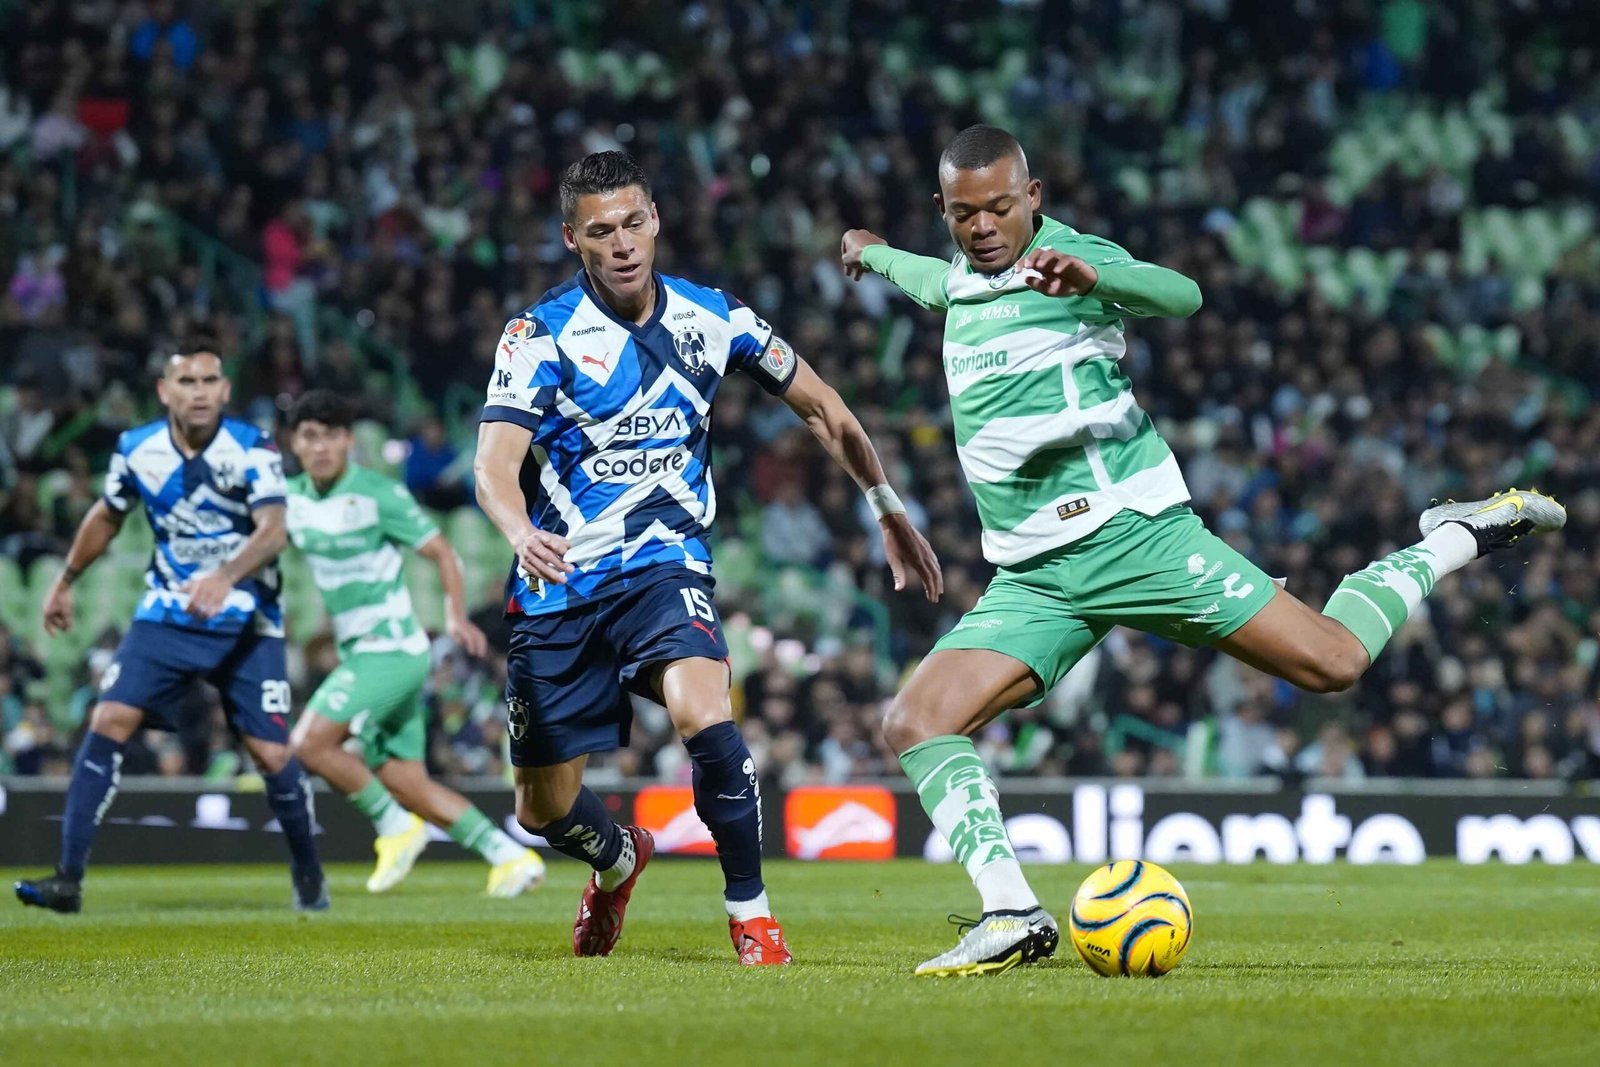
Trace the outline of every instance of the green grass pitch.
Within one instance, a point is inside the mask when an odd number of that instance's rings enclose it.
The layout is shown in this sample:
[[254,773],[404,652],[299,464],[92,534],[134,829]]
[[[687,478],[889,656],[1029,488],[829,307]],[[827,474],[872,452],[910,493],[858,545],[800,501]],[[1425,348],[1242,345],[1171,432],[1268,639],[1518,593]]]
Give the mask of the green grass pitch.
[[[574,863],[553,863],[551,884],[515,902],[483,898],[481,865],[424,862],[401,888],[381,898],[363,892],[364,868],[333,869],[334,911],[305,919],[289,911],[287,873],[274,867],[101,868],[92,872],[84,914],[62,917],[0,901],[0,1064],[396,1064],[401,1063],[884,1064],[1018,1067],[1025,1063],[1374,1064],[1593,1064],[1600,1007],[1600,874],[1594,867],[1311,867],[1175,868],[1196,908],[1196,938],[1179,970],[1158,981],[1094,977],[1064,942],[1054,962],[992,979],[913,980],[910,967],[953,942],[947,911],[972,911],[975,898],[955,866],[771,863],[767,880],[800,962],[788,969],[739,970],[726,936],[713,863],[660,861],[641,883],[618,952],[605,960],[570,957],[570,928],[581,873]],[[1034,885],[1061,918],[1084,867],[1032,867]]]

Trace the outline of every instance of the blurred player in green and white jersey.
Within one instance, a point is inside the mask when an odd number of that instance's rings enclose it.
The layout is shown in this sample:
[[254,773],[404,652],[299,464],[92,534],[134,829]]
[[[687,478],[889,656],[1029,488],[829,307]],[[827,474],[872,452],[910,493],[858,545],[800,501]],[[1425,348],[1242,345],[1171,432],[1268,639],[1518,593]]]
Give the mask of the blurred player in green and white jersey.
[[1351,687],[1442,576],[1527,534],[1559,529],[1567,518],[1559,503],[1535,491],[1512,490],[1483,501],[1437,505],[1421,515],[1422,541],[1346,577],[1320,614],[1279,587],[1259,568],[1207,529],[1194,513],[1175,457],[1135,398],[1119,361],[1125,350],[1123,319],[1192,315],[1202,302],[1194,281],[1040,214],[1041,191],[1015,138],[994,126],[974,126],[957,134],[941,155],[936,203],[960,252],[949,262],[897,251],[865,229],[845,233],[841,257],[847,273],[878,272],[926,308],[945,310],[944,358],[957,450],[982,520],[984,552],[999,572],[982,598],[919,666],[887,713],[884,732],[935,825],[947,838],[981,894],[983,911],[956,947],[916,968],[926,975],[990,974],[1052,954],[1060,932],[1024,878],[1004,827],[995,785],[969,737],[1008,708],[1038,700],[1114,626],[1124,625],[1191,646],[1209,645],[1313,693]]
[[[429,639],[418,622],[402,575],[404,550],[411,549],[438,568],[447,601],[449,635],[469,656],[484,656],[487,639],[466,617],[461,568],[455,552],[402,484],[350,462],[352,411],[337,394],[319,390],[305,393],[289,415],[290,447],[304,471],[289,481],[288,528],[291,543],[305,555],[333,623],[342,663],[313,695],[292,734],[291,743],[304,765],[346,796],[375,823],[378,863],[366,886],[372,892],[384,892],[403,880],[429,841],[427,822],[442,828],[456,842],[479,853],[492,867],[487,892],[493,897],[513,897],[544,880],[544,862],[497,827],[462,795],[429,779],[425,768],[426,718],[421,692],[430,670]],[[351,735],[361,740],[365,761],[342,747]]]

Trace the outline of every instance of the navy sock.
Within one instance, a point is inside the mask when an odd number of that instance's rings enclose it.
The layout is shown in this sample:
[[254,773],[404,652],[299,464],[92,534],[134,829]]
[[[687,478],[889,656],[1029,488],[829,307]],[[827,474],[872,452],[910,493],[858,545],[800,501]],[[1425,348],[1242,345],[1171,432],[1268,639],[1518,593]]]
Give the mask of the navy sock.
[[565,855],[585,863],[597,871],[605,871],[615,865],[623,847],[623,831],[610,816],[600,798],[587,787],[581,787],[572,808],[566,815],[542,827],[523,827],[545,838],[551,847]]
[[740,732],[732,722],[721,722],[703,730],[684,741],[693,762],[693,787],[696,810],[714,838],[725,879],[725,898],[733,902],[755,899],[765,890],[761,876],[762,820],[759,787],[753,760]]
[[59,872],[65,877],[81,882],[92,842],[99,824],[117,791],[124,744],[91,730],[85,736],[74,763],[63,819],[62,845]]
[[299,762],[292,758],[278,773],[264,776],[268,802],[282,829],[291,853],[293,874],[297,877],[307,876],[320,870],[315,840],[315,823],[311,784]]

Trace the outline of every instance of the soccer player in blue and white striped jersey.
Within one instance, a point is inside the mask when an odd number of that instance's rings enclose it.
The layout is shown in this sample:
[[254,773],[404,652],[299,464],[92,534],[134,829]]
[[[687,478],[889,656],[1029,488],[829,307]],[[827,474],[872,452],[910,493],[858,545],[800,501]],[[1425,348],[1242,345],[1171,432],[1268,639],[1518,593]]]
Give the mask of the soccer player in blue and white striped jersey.
[[295,907],[319,911],[329,906],[316,850],[310,783],[290,751],[287,718],[290,708],[276,558],[286,544],[285,485],[280,456],[269,435],[246,422],[223,415],[231,390],[212,340],[196,338],[168,360],[156,387],[167,417],[123,433],[111,461],[103,497],[86,515],[43,606],[46,632],[66,631],[73,623],[72,582],[109,548],[131,510],[143,505],[157,542],[134,619],[106,674],[73,770],[64,814],[61,860],[53,876],[15,884],[21,902],[64,912],[80,911],[82,881],[92,839],[117,790],[124,745],[143,724],[175,728],[179,704],[190,681],[201,677],[219,688],[230,725],[243,739],[266,782],[268,800],[290,847]]
[[[516,621],[508,666],[509,728],[521,825],[596,870],[581,899],[573,939],[577,955],[607,955],[619,938],[626,904],[654,846],[648,832],[618,825],[581,779],[588,756],[628,744],[631,692],[664,703],[692,759],[696,810],[713,834],[723,868],[730,935],[741,964],[783,964],[791,959],[761,880],[761,816],[757,777],[751,755],[730,716],[727,658],[705,537],[717,511],[708,449],[712,403],[726,375],[742,371],[796,412],[832,457],[850,473],[875,506],[897,590],[914,570],[931,600],[943,583],[931,549],[908,521],[859,422],[840,399],[753,310],[721,290],[653,271],[659,221],[645,173],[624,153],[602,151],[571,165],[562,178],[563,236],[584,268],[506,325],[489,386],[476,459],[479,499],[517,555],[507,585],[507,614]],[[538,467],[539,489],[530,503],[518,483],[529,455]]]

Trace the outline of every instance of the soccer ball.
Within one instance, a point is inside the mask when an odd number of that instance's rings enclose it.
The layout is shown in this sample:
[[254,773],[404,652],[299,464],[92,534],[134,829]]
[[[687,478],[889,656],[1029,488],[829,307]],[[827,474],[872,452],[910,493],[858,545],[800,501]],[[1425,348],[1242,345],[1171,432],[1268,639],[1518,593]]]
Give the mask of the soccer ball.
[[1117,861],[1096,869],[1080,886],[1071,905],[1069,926],[1072,943],[1089,967],[1102,976],[1160,976],[1176,967],[1188,947],[1192,930],[1192,913],[1186,893],[1178,881],[1164,868],[1143,861]]

